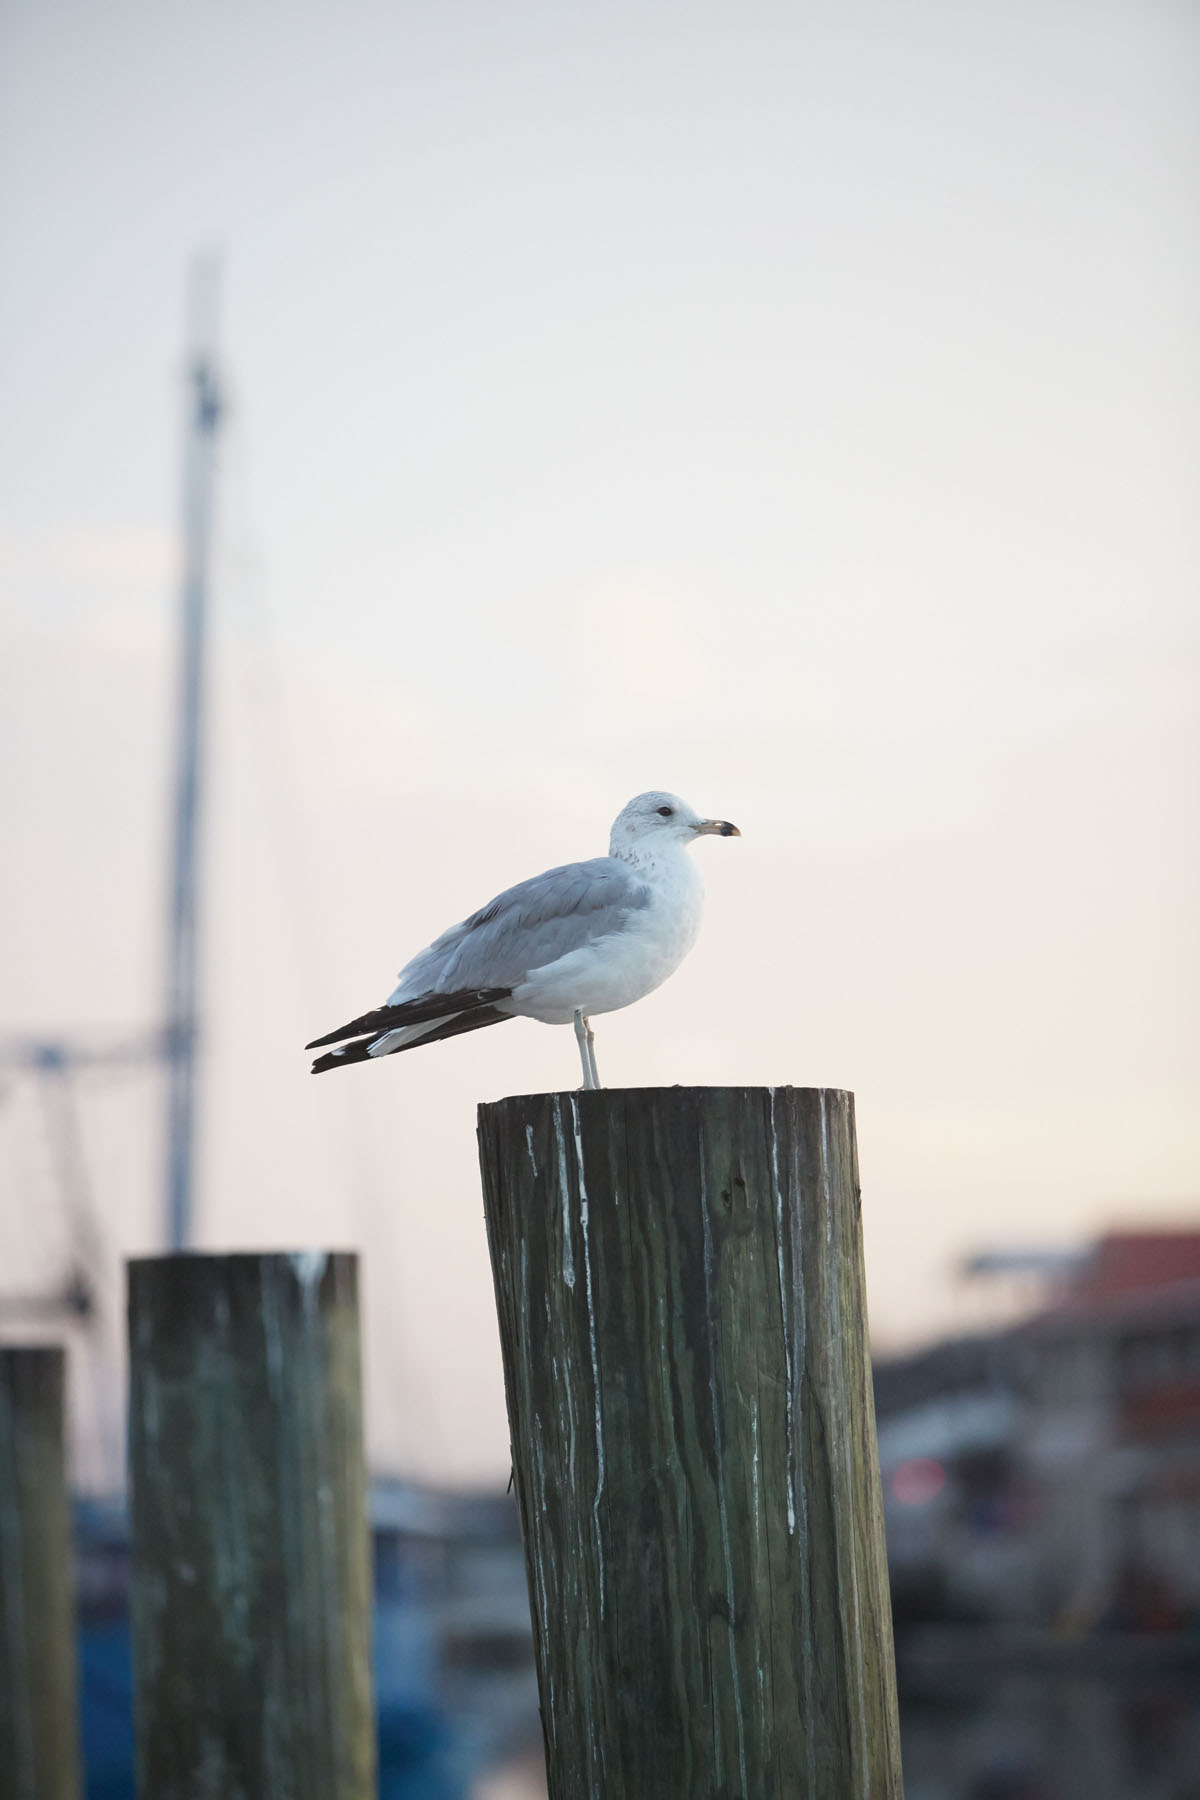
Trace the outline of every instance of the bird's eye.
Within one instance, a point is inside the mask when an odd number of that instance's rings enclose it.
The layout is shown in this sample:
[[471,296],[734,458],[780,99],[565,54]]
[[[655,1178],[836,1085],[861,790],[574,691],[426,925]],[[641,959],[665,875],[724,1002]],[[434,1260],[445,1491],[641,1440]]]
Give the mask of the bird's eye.
[[658,814],[665,818],[673,816],[674,809],[669,806],[662,806],[657,809]]

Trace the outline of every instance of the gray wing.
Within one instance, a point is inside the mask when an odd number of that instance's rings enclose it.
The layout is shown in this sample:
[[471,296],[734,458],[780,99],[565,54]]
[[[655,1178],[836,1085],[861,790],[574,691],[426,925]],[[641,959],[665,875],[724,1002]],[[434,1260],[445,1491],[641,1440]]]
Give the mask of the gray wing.
[[616,859],[604,857],[558,867],[511,887],[440,937],[404,966],[389,1005],[422,994],[519,985],[531,971],[621,927],[628,915],[649,905],[651,891],[629,866]]

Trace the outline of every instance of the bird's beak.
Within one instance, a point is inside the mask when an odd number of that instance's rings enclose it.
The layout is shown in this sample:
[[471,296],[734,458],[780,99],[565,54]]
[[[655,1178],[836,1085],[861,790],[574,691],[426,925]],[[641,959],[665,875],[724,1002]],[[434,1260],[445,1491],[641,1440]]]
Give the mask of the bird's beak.
[[741,836],[739,828],[727,820],[707,819],[699,822],[693,828],[697,835],[719,835],[724,837]]

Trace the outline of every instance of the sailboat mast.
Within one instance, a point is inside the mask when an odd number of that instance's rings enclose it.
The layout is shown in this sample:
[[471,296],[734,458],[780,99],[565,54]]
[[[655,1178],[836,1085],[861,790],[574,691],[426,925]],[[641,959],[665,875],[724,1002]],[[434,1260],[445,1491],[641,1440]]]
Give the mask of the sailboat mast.
[[209,263],[198,267],[193,280],[188,368],[188,401],[183,478],[183,554],[176,760],[172,812],[165,1040],[167,1068],[166,1169],[166,1239],[171,1251],[187,1249],[192,1241],[198,1011],[201,816],[211,536],[216,443],[223,407],[215,356],[216,271]]

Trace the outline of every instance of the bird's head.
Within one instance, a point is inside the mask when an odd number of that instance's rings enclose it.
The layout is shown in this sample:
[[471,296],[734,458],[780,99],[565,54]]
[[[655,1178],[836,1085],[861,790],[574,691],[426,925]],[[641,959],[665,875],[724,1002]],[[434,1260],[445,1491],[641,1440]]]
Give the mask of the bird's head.
[[702,817],[677,795],[661,791],[648,791],[629,801],[614,821],[610,841],[610,854],[615,856],[627,853],[635,847],[645,849],[670,843],[688,845],[701,835],[740,836],[738,828],[729,821]]

